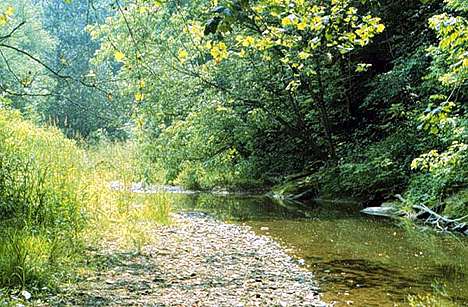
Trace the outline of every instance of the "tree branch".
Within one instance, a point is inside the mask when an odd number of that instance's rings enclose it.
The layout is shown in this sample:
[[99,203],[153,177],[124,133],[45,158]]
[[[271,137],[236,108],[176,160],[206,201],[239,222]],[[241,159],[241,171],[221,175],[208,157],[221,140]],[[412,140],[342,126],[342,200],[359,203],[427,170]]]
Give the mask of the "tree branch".
[[23,21],[20,23],[11,30],[8,34],[4,36],[0,36],[0,41],[3,41],[13,36],[14,33],[19,30],[22,26],[26,24],[26,23],[27,22]]

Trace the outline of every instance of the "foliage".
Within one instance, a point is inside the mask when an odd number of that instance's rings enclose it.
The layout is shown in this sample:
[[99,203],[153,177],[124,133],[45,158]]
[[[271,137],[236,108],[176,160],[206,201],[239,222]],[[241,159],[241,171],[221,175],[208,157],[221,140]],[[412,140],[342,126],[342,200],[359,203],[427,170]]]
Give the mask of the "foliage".
[[[324,136],[324,145],[328,146],[328,154],[336,160],[335,147],[329,112],[331,102],[339,99],[336,92],[341,89],[339,84],[332,84],[332,78],[340,78],[340,62],[344,60],[344,56],[357,48],[367,45],[375,35],[382,32],[385,27],[380,22],[380,18],[365,14],[352,5],[352,1],[334,1],[327,3],[310,5],[304,1],[261,1],[252,5],[247,2],[228,1],[212,9],[215,16],[208,21],[202,33],[199,23],[194,21],[187,25],[187,30],[191,35],[191,40],[209,51],[209,55],[201,48],[189,50],[186,54],[204,57],[212,61],[200,62],[191,61],[190,66],[202,70],[198,73],[208,79],[215,69],[219,75],[224,75],[227,64],[214,66],[209,62],[218,64],[231,61],[246,68],[250,66],[256,78],[262,78],[266,72],[273,78],[274,84],[249,80],[260,93],[272,91],[277,97],[263,97],[256,107],[266,113],[267,117],[277,118],[282,123],[285,109],[277,99],[283,99],[286,108],[291,108],[286,118],[293,117],[293,125],[306,134],[314,123],[322,128]],[[357,62],[355,70],[358,73],[365,71],[369,65]],[[233,99],[245,104],[246,97],[235,92]],[[271,109],[280,106],[281,114],[271,114]],[[330,89],[331,96],[325,92]],[[311,146],[309,139],[306,146]],[[295,133],[288,136],[294,138]],[[250,94],[247,99],[253,99]],[[269,98],[274,101],[268,103]]]
[[1,11],[3,12],[0,14],[0,26],[2,26],[6,25],[14,14],[15,11],[14,8],[15,7],[9,6],[5,9]]
[[53,129],[37,129],[31,124],[20,119],[18,113],[7,111],[1,111],[0,118],[1,144],[0,142],[2,171],[1,180],[1,218],[7,221],[14,218],[23,222],[22,226],[54,226],[62,224],[75,228],[80,224],[80,203],[83,196],[80,179],[82,175],[81,153],[75,146],[72,141],[67,140],[57,131]]
[[[145,1],[126,3],[125,10],[106,20],[106,25],[89,28],[91,36],[103,42],[95,60],[99,63],[111,60],[121,64],[117,79],[134,81],[128,86],[118,86],[124,95],[132,97],[139,112],[135,119],[145,156],[156,165],[164,169],[166,181],[184,183],[204,188],[220,185],[248,185],[269,181],[273,177],[301,170],[307,162],[334,156],[336,141],[331,128],[330,110],[336,105],[339,110],[343,108],[342,82],[339,76],[344,55],[365,45],[384,28],[379,19],[366,14],[365,8],[355,8],[347,1],[309,7],[303,2],[260,2],[254,5],[226,2],[214,7],[207,1],[156,4]],[[158,25],[156,32],[147,31],[147,24]],[[351,73],[358,74],[367,66],[350,63],[361,71]]]
[[[413,160],[411,167],[420,171],[419,175],[415,176],[408,190],[409,203],[424,204],[432,206],[440,205],[443,200],[461,188],[466,187],[468,170],[468,123],[466,105],[467,74],[468,68],[468,55],[466,51],[466,45],[468,41],[468,24],[466,18],[448,13],[443,13],[430,19],[429,26],[436,31],[439,39],[439,44],[428,49],[434,59],[427,79],[437,79],[443,86],[441,94],[430,96],[431,102],[423,115],[419,117],[421,123],[420,128],[426,131],[440,141],[441,146],[428,152]],[[448,203],[445,207],[446,212],[455,217],[468,213],[468,208]],[[467,7],[459,1],[447,1],[447,7],[462,13],[467,11]]]
[[170,204],[164,196],[142,195],[125,191],[112,191],[109,186],[111,181],[118,180],[128,185],[136,179],[135,168],[139,163],[131,154],[131,148],[123,145],[108,145],[104,148],[85,151],[77,147],[74,141],[65,138],[57,128],[37,128],[32,122],[24,120],[18,112],[1,108],[0,116],[0,287],[14,288],[19,287],[28,289],[46,287],[53,289],[57,282],[70,278],[81,259],[85,245],[98,246],[104,239],[117,241],[130,249],[140,250],[153,237],[148,231],[154,223],[169,223]]
[[100,24],[111,13],[109,1],[100,1],[92,4],[88,1],[78,0],[71,3],[65,3],[61,0],[42,2],[44,13],[43,24],[49,35],[55,38],[57,42],[57,48],[48,48],[48,57],[52,59],[53,67],[63,75],[72,77],[80,82],[72,82],[67,78],[55,76],[56,86],[51,90],[52,94],[45,104],[41,105],[39,111],[44,122],[55,122],[70,138],[77,136],[94,140],[102,135],[114,139],[125,139],[128,135],[123,126],[128,122],[128,106],[112,87],[97,77],[99,75],[102,79],[107,78],[112,67],[108,65],[93,66],[89,63],[95,52],[99,47],[99,43],[92,40],[89,34],[85,30],[88,24]]
[[[466,46],[468,43],[468,20],[462,15],[456,15],[447,13],[433,16],[429,21],[430,28],[436,31],[439,40],[439,44],[430,48],[429,52],[433,55],[434,59],[433,72],[444,85],[457,84],[463,84],[468,76],[468,55],[466,52]],[[446,2],[449,9],[462,14],[468,12],[468,8],[464,1],[458,0],[450,0]]]
[[[466,187],[467,182],[466,179],[468,175],[468,157],[466,144],[454,142],[446,151],[440,153],[434,150],[421,156],[413,161],[412,166],[421,170],[423,173],[413,177],[412,181],[408,189],[408,199],[409,203],[422,204],[430,206],[435,206],[440,205],[443,200],[461,188]],[[465,216],[468,212],[468,208],[462,205],[452,204],[448,200],[446,208],[446,213],[453,217]],[[466,202],[466,196],[461,195],[460,203]],[[454,210],[457,206],[459,208]]]
[[[405,206],[426,205],[451,218],[467,216],[468,154],[467,82],[468,60],[468,7],[465,0],[426,1],[280,0],[161,1],[139,0],[105,1],[67,0],[40,1],[26,0],[4,0],[0,5],[0,247],[0,287],[24,287],[51,285],[65,275],[64,268],[75,265],[85,245],[96,246],[106,241],[140,252],[153,237],[151,231],[153,223],[169,223],[170,204],[166,196],[131,192],[134,182],[161,182],[181,185],[194,189],[248,189],[280,183],[286,178],[298,178],[298,190],[290,181],[283,191],[313,191],[314,196],[343,197],[378,203],[404,193]],[[67,137],[85,139],[83,150],[54,128],[38,128],[24,117],[38,123],[56,124]],[[410,305],[437,304],[438,296],[409,297]],[[132,138],[128,143],[112,142]]]
[[[54,81],[48,74],[48,70],[36,60],[45,58],[48,50],[56,45],[56,41],[43,28],[41,21],[43,17],[43,11],[28,0],[4,0],[0,5],[0,11],[4,10],[8,11],[8,23],[0,27],[0,73],[3,77],[0,81],[0,95],[8,97],[11,101],[10,105],[20,110],[32,118],[37,118],[37,108],[46,102],[49,93],[48,88],[54,85]],[[28,55],[30,50],[34,51],[33,58]]]
[[[43,123],[52,123],[59,126],[69,137],[95,139],[102,135],[116,139],[128,138],[129,105],[116,92],[107,79],[113,67],[108,65],[93,67],[89,63],[99,45],[91,40],[90,36],[84,29],[90,23],[102,23],[105,17],[111,14],[110,3],[102,1],[97,4],[86,1],[75,1],[66,4],[63,0],[45,1],[16,0],[5,0],[0,6],[0,72],[3,78],[0,82],[0,94],[11,99],[11,106],[20,110],[31,119]],[[97,78],[98,73],[103,79]]]
[[342,149],[347,155],[334,167],[325,166],[311,176],[310,180],[315,182],[319,185],[322,196],[328,198],[341,197],[345,198],[350,197],[361,201],[378,203],[388,198],[392,198],[394,194],[398,193],[407,186],[411,171],[409,165],[414,156],[425,148],[424,143],[419,143],[421,137],[410,127],[402,128],[391,134],[383,140],[369,144],[355,145],[349,145],[353,149],[347,148]]

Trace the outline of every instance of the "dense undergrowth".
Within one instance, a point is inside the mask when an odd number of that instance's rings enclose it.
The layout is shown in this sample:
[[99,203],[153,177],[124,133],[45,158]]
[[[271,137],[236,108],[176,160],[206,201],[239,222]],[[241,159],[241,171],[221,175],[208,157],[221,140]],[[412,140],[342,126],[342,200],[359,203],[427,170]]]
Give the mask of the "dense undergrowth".
[[[65,138],[57,128],[39,128],[29,121],[24,120],[18,112],[0,109],[0,288],[10,289],[7,292],[0,290],[0,300],[14,289],[25,290],[29,293],[53,291],[58,284],[73,278],[77,268],[81,266],[84,252],[87,248],[97,247],[104,242],[113,241],[116,245],[126,249],[138,251],[153,238],[148,231],[153,223],[169,223],[169,204],[163,195],[157,197],[132,193],[126,190],[132,182],[134,174],[134,163],[127,147],[107,144],[99,148],[84,150],[79,148],[74,141]],[[108,187],[111,181],[118,181],[123,184],[122,191],[112,190]]]

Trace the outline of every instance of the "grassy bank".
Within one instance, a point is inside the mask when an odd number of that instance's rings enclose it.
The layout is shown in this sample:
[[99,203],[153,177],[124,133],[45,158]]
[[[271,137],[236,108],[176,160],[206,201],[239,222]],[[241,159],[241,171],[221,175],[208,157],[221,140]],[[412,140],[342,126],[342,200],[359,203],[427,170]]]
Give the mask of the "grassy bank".
[[0,290],[0,302],[11,300],[10,294],[15,293],[22,299],[29,299],[29,293],[34,297],[41,292],[53,291],[58,284],[74,278],[74,273],[81,266],[83,251],[106,240],[110,240],[131,250],[138,250],[151,239],[146,231],[151,223],[168,223],[169,205],[164,196],[155,197],[120,191],[112,191],[109,187],[109,182],[116,180],[128,184],[133,180],[135,171],[133,159],[128,156],[129,147],[107,144],[102,147],[85,150],[79,148],[75,142],[67,139],[56,128],[38,128],[32,123],[23,119],[17,112],[0,110]]
[[86,190],[86,177],[83,153],[72,141],[66,140],[57,129],[41,129],[24,120],[16,112],[0,111],[0,219],[0,287],[51,287],[57,279],[63,277],[63,269],[70,265],[82,247],[82,242],[79,235],[86,225],[84,210],[92,201],[92,197]]

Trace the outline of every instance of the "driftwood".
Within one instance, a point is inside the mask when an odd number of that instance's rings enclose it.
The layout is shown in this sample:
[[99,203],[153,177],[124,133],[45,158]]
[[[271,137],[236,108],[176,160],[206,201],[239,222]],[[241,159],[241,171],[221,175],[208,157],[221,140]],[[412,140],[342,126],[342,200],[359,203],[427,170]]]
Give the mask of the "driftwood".
[[[404,217],[414,220],[433,227],[438,231],[445,232],[457,232],[468,236],[468,215],[457,219],[451,219],[441,215],[424,205],[412,205],[413,212],[406,212],[388,204],[384,204],[380,207],[371,207],[361,210],[362,213],[373,215],[389,217],[393,218]],[[398,194],[394,196],[403,203],[406,200]]]
[[420,210],[419,215],[426,212],[429,216],[424,220],[424,224],[429,224],[436,228],[437,230],[445,232],[460,232],[468,236],[468,222],[461,222],[468,218],[468,215],[457,219],[450,219],[444,216],[440,215],[429,208],[423,205],[414,205],[412,209]]
[[380,207],[368,207],[360,211],[363,213],[370,215],[387,217],[392,218],[396,218],[402,216],[404,213],[400,210],[392,206],[387,206],[383,205]]

